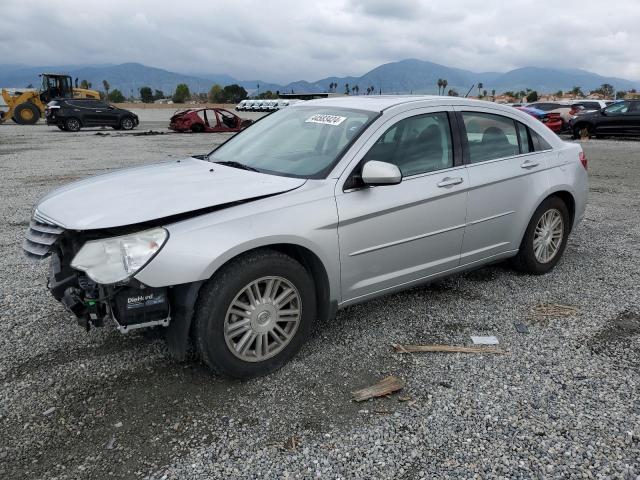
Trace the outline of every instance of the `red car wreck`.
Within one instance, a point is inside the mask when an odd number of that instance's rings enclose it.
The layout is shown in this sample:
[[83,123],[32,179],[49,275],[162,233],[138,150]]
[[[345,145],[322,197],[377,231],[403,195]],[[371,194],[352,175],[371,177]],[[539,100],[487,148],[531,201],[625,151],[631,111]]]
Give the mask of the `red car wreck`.
[[199,109],[190,109],[178,112],[171,117],[169,128],[177,132],[183,132],[190,131],[195,133],[206,132],[237,132],[249,126],[254,121],[241,118],[227,110],[219,108],[203,108]]

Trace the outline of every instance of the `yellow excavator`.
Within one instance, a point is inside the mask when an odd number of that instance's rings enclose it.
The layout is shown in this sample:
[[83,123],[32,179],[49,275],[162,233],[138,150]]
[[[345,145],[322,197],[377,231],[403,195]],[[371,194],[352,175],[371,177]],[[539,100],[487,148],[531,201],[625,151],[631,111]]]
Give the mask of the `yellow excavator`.
[[71,75],[44,73],[40,75],[42,82],[40,90],[30,89],[17,90],[12,93],[5,89],[1,91],[2,98],[8,107],[8,111],[0,112],[0,123],[11,119],[20,124],[35,124],[44,115],[46,104],[54,98],[90,98],[101,99],[98,91],[73,87]]

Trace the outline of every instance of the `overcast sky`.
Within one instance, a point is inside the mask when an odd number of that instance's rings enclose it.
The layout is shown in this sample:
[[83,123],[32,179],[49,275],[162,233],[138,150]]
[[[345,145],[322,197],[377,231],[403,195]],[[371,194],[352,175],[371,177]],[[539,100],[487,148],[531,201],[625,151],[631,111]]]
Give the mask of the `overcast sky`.
[[601,74],[640,80],[640,0],[618,0],[607,2],[588,0],[448,0],[444,1],[396,0],[323,0],[315,3],[289,0],[180,0],[176,1],[142,0],[0,0],[0,64],[65,65],[138,62],[183,73],[226,73],[242,80],[259,78],[266,81],[316,80],[329,75],[360,75],[380,64],[407,58],[416,58],[477,71],[504,71],[522,66],[544,66],[586,69]]

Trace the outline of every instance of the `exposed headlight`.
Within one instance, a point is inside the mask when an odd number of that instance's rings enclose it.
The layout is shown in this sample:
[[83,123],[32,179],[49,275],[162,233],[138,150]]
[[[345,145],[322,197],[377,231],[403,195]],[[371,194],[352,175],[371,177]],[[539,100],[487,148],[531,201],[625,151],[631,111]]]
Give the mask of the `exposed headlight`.
[[86,242],[70,263],[73,268],[83,271],[94,281],[101,284],[111,284],[125,280],[134,275],[145,266],[164,245],[169,235],[163,227],[128,235]]

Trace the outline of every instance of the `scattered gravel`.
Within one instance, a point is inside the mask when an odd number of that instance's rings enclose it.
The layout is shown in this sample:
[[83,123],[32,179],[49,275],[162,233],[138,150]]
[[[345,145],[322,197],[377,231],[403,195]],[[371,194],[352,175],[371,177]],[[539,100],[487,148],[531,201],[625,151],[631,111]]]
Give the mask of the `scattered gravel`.
[[[125,166],[208,152],[225,135],[95,135],[97,129],[68,134],[42,125],[30,126],[0,125],[0,213],[4,221],[0,245],[0,479],[144,478],[148,479],[271,478],[640,478],[640,194],[640,142],[606,140],[582,142],[590,162],[591,197],[585,220],[573,234],[561,263],[552,273],[539,277],[521,275],[500,264],[346,309],[317,328],[309,342],[292,362],[269,377],[241,383],[213,376],[195,361],[178,363],[169,358],[163,342],[140,334],[122,335],[110,328],[83,331],[45,289],[46,265],[29,263],[19,251],[33,203],[47,191],[71,180]],[[390,344],[436,343],[471,346],[470,335],[495,335],[508,355],[450,354],[394,354]],[[351,392],[375,383],[390,374],[406,380],[406,387],[398,394],[361,403],[351,402]],[[144,110],[139,131],[161,131],[172,111]],[[537,315],[534,307],[542,303],[576,306],[577,312],[555,317]],[[528,333],[518,333],[515,323],[526,325]]]

